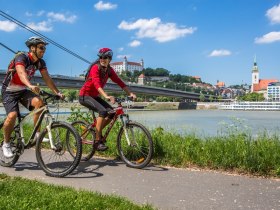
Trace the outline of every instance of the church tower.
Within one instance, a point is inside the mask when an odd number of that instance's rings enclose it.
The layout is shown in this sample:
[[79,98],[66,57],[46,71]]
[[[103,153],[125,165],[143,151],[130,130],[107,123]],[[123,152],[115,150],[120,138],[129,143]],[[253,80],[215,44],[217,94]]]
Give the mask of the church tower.
[[254,65],[252,71],[252,81],[251,92],[254,92],[254,85],[259,84],[259,72],[256,60],[256,55],[254,58]]

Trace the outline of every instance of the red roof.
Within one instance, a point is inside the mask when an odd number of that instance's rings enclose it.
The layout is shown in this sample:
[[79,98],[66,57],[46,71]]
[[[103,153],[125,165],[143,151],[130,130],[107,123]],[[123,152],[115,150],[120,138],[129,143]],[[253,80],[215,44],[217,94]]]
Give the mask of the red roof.
[[138,78],[144,78],[145,77],[144,74],[141,74],[141,76],[140,74]]
[[225,85],[225,83],[223,82],[217,82],[216,86],[220,87],[224,87]]
[[136,62],[128,62],[129,65],[140,66],[141,66],[141,64]]
[[275,82],[279,82],[278,81],[277,79],[261,79],[260,81],[259,79],[259,84],[253,84],[253,92],[257,91],[266,90],[269,83]]
[[122,62],[112,62],[111,65],[122,65],[124,63]]

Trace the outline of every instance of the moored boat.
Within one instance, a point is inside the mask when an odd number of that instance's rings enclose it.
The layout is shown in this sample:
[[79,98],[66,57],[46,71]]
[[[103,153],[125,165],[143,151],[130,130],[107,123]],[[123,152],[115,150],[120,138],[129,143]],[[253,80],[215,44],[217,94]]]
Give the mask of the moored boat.
[[219,107],[219,109],[224,110],[242,110],[267,111],[280,111],[280,102],[271,101],[259,102],[239,101],[241,102],[233,102],[222,104]]

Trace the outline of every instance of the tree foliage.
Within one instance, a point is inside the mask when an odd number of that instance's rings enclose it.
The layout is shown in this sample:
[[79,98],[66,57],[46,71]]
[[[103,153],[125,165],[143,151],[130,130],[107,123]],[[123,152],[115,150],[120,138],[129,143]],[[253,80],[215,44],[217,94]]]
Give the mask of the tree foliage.
[[253,93],[249,93],[244,95],[245,96],[238,97],[238,100],[247,101],[264,101],[265,99],[264,95],[262,93],[258,93],[254,92]]

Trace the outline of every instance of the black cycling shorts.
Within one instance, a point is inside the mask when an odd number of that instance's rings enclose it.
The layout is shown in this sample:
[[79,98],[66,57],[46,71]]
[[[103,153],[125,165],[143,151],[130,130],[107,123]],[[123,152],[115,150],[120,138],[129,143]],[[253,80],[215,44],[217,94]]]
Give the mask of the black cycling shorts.
[[3,104],[5,108],[7,115],[11,112],[16,111],[18,114],[19,112],[19,102],[30,111],[34,109],[35,108],[31,106],[31,102],[34,97],[38,97],[37,95],[30,90],[22,90],[14,92],[6,91],[2,89],[2,96]]
[[84,106],[90,109],[91,110],[99,113],[99,117],[103,117],[104,118],[108,116],[111,120],[114,116],[114,114],[110,114],[107,112],[111,112],[113,109],[113,107],[108,103],[104,100],[99,97],[94,97],[94,98],[90,96],[79,96],[79,103]]

